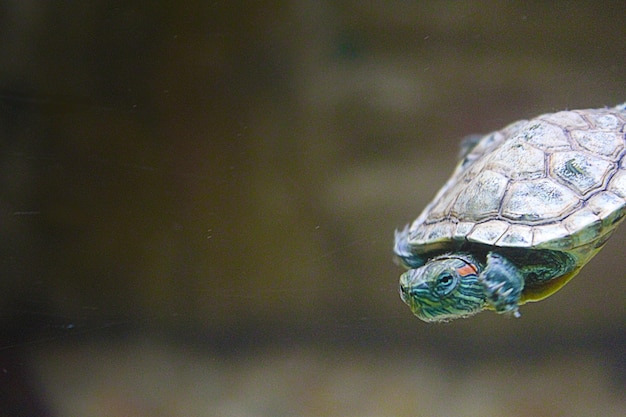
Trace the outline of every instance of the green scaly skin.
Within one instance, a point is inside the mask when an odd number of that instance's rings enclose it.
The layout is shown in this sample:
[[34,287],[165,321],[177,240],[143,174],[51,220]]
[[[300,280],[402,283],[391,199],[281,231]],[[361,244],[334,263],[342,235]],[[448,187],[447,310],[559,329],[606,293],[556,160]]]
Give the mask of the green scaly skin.
[[443,255],[435,258],[422,267],[409,270],[400,277],[400,294],[404,302],[408,304],[415,315],[424,321],[448,321],[455,318],[468,317],[486,309],[492,309],[499,313],[507,313],[519,318],[518,306],[524,285],[522,274],[510,261],[496,253],[488,253],[485,263],[478,262],[474,256],[465,253]]
[[[408,243],[408,228],[396,233],[396,239],[394,251],[401,262],[409,270],[400,277],[400,294],[402,299],[417,317],[427,322],[444,321],[471,316],[485,309],[493,310],[499,313],[519,317],[518,306],[528,301],[538,300],[554,292],[574,276],[582,263],[580,258],[563,252],[547,250],[527,250],[521,251],[503,248],[496,251],[490,251],[484,247],[471,246],[472,251],[462,251],[445,254],[430,259],[425,262],[423,258],[411,253]],[[584,260],[593,255],[586,255]]]
[[[487,299],[479,280],[480,266],[476,260],[469,254],[461,255],[446,255],[440,258],[436,258],[419,268],[407,270],[400,278],[400,296],[418,318],[428,322],[437,321],[448,321],[452,319],[471,316],[483,310],[487,305]],[[456,271],[469,267],[476,272],[462,276]]]

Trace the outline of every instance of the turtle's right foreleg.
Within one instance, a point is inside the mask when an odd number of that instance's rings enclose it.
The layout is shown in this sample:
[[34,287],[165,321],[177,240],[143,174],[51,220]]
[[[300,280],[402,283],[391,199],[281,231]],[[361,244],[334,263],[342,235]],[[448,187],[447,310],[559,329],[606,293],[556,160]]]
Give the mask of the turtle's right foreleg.
[[395,230],[395,235],[394,252],[401,264],[410,270],[422,266],[425,262],[423,258],[412,253],[411,248],[408,242],[409,230],[409,226],[408,223],[402,231]]
[[486,260],[486,267],[479,276],[479,280],[483,286],[485,293],[488,302],[496,312],[511,314],[516,317],[520,316],[518,306],[524,285],[523,277],[517,267],[506,258],[496,253],[488,253]]

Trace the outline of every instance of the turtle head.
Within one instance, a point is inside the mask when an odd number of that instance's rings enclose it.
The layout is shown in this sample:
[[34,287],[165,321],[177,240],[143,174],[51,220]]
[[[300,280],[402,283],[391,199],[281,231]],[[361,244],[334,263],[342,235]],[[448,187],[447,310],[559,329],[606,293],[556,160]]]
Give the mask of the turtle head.
[[478,279],[481,267],[470,255],[444,255],[432,259],[422,267],[408,270],[400,278],[400,296],[418,318],[428,322],[441,321],[448,321],[456,318],[467,317],[477,313],[485,308],[486,300],[482,286]]

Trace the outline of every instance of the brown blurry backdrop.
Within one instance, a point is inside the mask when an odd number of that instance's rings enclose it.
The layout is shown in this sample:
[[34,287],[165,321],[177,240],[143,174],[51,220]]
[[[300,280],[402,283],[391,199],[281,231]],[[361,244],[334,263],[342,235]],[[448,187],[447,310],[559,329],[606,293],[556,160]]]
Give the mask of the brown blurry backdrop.
[[547,300],[521,308],[522,318],[514,321],[489,313],[444,325],[422,324],[400,301],[396,288],[401,269],[392,262],[393,230],[414,219],[452,172],[463,135],[496,130],[515,120],[561,109],[610,106],[626,101],[626,3],[615,1],[541,2],[455,1],[319,2],[91,1],[66,3],[13,0],[0,4],[0,265],[0,416],[536,416],[626,415],[626,229],[618,231],[602,253],[570,284]]

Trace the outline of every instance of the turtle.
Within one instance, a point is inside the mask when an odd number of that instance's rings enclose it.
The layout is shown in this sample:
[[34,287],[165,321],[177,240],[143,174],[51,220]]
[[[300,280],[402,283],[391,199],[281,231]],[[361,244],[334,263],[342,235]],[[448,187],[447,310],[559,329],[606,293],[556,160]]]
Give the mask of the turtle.
[[428,322],[436,322],[468,317],[484,310],[491,310],[509,316],[520,317],[519,306],[529,302],[542,300],[556,292],[575,276],[600,250],[626,214],[626,103],[610,108],[572,110],[543,114],[533,119],[517,121],[498,131],[484,135],[473,136],[464,141],[462,155],[452,175],[415,221],[395,233],[394,251],[396,258],[407,270],[401,275],[399,289],[401,298],[418,318]]

